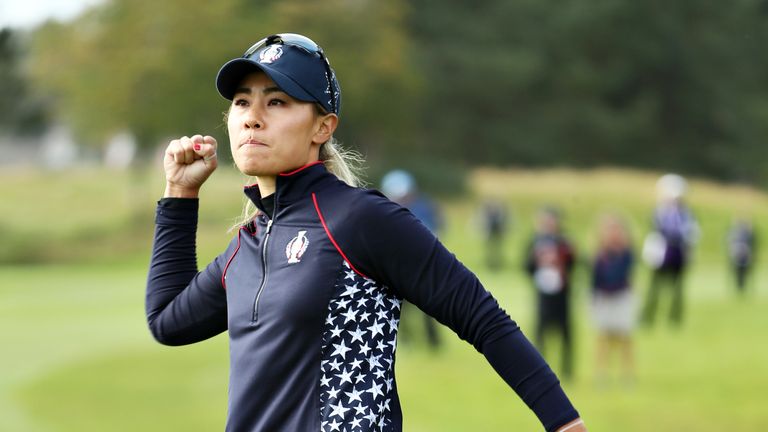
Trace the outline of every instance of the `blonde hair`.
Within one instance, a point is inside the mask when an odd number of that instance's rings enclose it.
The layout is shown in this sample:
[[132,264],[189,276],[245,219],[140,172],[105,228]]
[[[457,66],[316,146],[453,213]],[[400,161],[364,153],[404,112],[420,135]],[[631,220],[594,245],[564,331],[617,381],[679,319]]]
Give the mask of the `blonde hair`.
[[[332,136],[328,141],[322,144],[319,151],[319,160],[322,161],[327,170],[341,180],[351,186],[355,187],[364,185],[361,176],[364,160],[361,154],[354,150],[346,149]],[[253,220],[260,212],[250,199],[245,199],[242,212],[237,221],[230,229],[230,231],[236,230]],[[253,177],[249,183],[253,184]]]

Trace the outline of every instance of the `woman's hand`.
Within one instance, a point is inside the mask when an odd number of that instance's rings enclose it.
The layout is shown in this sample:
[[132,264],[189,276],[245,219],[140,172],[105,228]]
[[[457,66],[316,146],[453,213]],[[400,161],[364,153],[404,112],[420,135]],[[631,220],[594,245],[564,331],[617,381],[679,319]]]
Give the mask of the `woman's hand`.
[[202,185],[217,167],[217,141],[210,136],[195,135],[191,137],[185,137],[171,141],[166,149],[164,159],[164,167],[166,178],[166,184],[165,197],[196,198]]
[[557,432],[588,432],[582,420],[579,418],[568,423],[557,430]]

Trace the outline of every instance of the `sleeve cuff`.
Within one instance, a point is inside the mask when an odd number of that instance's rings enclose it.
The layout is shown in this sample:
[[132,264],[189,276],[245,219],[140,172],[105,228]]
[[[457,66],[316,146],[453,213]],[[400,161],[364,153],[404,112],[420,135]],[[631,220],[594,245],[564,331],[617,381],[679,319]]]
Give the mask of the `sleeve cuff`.
[[157,205],[155,222],[159,225],[196,225],[198,220],[199,198],[163,198],[158,201]]

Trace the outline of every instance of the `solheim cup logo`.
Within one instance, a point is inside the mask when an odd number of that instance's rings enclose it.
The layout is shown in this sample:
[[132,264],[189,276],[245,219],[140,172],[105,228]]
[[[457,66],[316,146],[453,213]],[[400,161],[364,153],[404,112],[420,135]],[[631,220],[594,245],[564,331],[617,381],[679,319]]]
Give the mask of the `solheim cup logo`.
[[259,54],[259,63],[265,63],[267,64],[272,63],[281,57],[283,52],[282,48],[278,45],[270,45]]
[[299,231],[297,236],[292,239],[286,246],[286,255],[289,264],[299,263],[302,257],[308,246],[309,242],[305,235],[307,231]]

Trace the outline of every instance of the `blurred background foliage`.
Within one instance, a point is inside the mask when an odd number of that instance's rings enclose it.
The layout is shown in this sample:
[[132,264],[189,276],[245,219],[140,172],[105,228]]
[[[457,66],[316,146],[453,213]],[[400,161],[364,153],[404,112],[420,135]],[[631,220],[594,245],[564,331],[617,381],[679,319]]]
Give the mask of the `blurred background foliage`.
[[[228,105],[214,90],[217,68],[269,33],[303,32],[323,45],[342,84],[343,102],[339,139],[365,156],[369,183],[375,187],[384,172],[395,167],[411,170],[423,190],[439,194],[448,224],[440,239],[472,270],[527,332],[534,322],[533,295],[520,265],[537,209],[543,204],[559,205],[579,256],[574,292],[578,379],[564,384],[594,431],[756,430],[767,422],[763,390],[768,387],[768,350],[762,342],[767,322],[768,255],[760,253],[751,292],[736,300],[723,241],[735,216],[756,220],[759,239],[766,236],[768,165],[763,143],[768,131],[768,61],[762,52],[768,43],[768,0],[699,1],[533,0],[468,2],[455,0],[195,1],[106,0],[74,18],[21,29],[0,29],[0,329],[0,345],[11,349],[0,361],[0,431],[169,430],[220,430],[226,410],[226,336],[209,343],[171,350],[152,343],[143,318],[143,287],[151,247],[154,204],[165,182],[157,155],[171,138],[203,132],[228,143],[222,117]],[[690,178],[690,202],[704,233],[696,248],[690,279],[690,325],[672,332],[662,327],[638,331],[638,374],[635,388],[593,386],[588,268],[596,243],[596,220],[607,211],[620,214],[628,223],[637,249],[649,228],[657,177],[672,170]],[[398,385],[410,431],[539,430],[538,421],[470,347],[450,335],[444,355],[433,355],[413,345],[398,345]],[[225,162],[202,190],[197,262],[208,262],[225,248],[232,236],[226,232],[243,204],[236,185],[247,180]],[[495,274],[486,267],[476,211],[489,197],[510,206],[512,229],[503,242],[504,270]],[[68,130],[78,151],[69,166],[50,164],[30,147],[51,137],[62,138]],[[130,171],[106,162],[114,136],[132,134],[139,148]],[[650,276],[647,266],[638,266],[635,288],[643,294]],[[26,165],[12,162],[14,148],[35,162]]]
[[50,22],[21,34],[3,31],[0,46],[3,58],[0,87],[1,128],[11,124],[32,133],[51,115],[71,126],[80,142],[99,149],[116,132],[127,130],[136,136],[143,155],[148,155],[170,137],[201,132],[226,140],[221,114],[228,105],[216,93],[213,82],[217,68],[266,34],[288,31],[307,34],[325,47],[342,85],[344,99],[339,139],[366,155],[373,177],[396,161],[415,171],[426,188],[438,192],[460,188],[462,168],[478,165],[517,166],[565,165],[583,167],[614,165],[664,170],[765,186],[768,181],[768,161],[760,156],[768,126],[768,64],[762,50],[768,43],[768,3],[764,0],[648,2],[592,0],[572,1],[531,0],[470,2],[425,0],[405,1],[336,0],[291,2],[228,0],[212,2],[112,0],[92,8],[70,22]]

